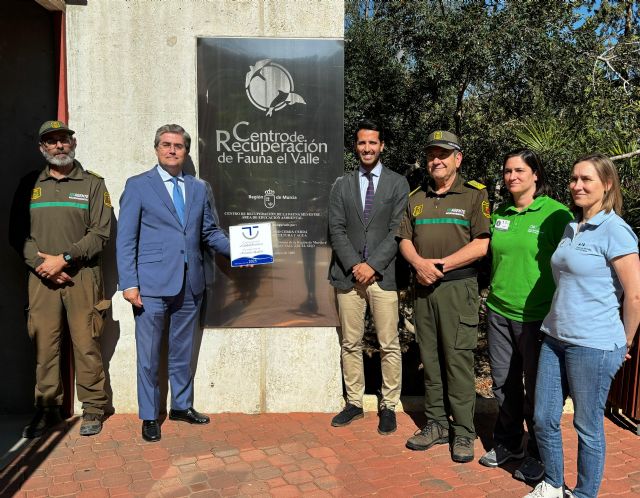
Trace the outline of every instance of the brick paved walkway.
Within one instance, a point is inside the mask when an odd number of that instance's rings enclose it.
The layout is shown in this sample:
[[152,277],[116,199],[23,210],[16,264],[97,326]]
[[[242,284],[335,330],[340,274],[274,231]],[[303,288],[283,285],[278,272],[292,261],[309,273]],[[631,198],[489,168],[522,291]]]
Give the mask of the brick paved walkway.
[[[384,437],[376,434],[377,416],[369,411],[364,419],[343,428],[330,428],[331,414],[273,414],[253,415],[215,414],[209,426],[193,426],[166,420],[162,427],[163,437],[160,443],[145,443],[140,436],[140,423],[134,415],[115,415],[108,419],[100,436],[90,438],[78,436],[78,418],[70,419],[66,426],[25,447],[14,461],[0,473],[0,496],[84,496],[88,497],[129,496],[199,496],[206,497],[250,495],[273,496],[349,496],[366,495],[393,496],[521,497],[531,488],[511,478],[510,468],[487,469],[476,462],[483,452],[482,440],[475,440],[476,461],[468,464],[456,464],[451,461],[446,446],[438,446],[426,452],[412,452],[403,445],[421,420],[404,413],[398,413],[399,430],[394,434]],[[640,496],[640,437],[606,419],[608,454],[601,496]],[[568,485],[575,485],[576,436],[571,426],[571,415],[563,417]]]

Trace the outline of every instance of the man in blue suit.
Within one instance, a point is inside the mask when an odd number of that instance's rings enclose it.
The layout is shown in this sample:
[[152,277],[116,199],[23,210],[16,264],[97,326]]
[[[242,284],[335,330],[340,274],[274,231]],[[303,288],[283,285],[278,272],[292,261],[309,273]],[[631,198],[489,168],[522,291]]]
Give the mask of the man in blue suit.
[[143,420],[142,437],[148,441],[160,441],[161,431],[158,421],[160,398],[158,375],[161,339],[164,329],[168,328],[168,369],[171,392],[170,419],[198,424],[208,424],[209,418],[193,409],[193,372],[191,366],[193,354],[193,338],[198,324],[199,312],[205,285],[202,248],[205,244],[228,257],[230,248],[228,238],[216,223],[214,208],[210,203],[205,182],[190,175],[184,175],[182,169],[190,149],[190,136],[180,125],[170,124],[160,127],[156,132],[154,144],[158,162],[151,170],[128,179],[120,201],[120,212],[116,245],[119,282],[124,298],[132,304],[136,326],[137,382],[139,418]]

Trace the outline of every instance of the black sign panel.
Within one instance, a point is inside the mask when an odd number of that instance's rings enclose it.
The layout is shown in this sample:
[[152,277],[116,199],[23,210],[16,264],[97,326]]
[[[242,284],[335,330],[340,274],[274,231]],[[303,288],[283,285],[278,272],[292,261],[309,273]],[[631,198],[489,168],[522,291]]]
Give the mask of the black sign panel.
[[334,295],[326,279],[331,252],[327,244],[327,212],[328,196],[332,183],[343,172],[343,42],[338,40],[250,38],[199,38],[197,50],[200,176],[211,184],[222,228],[247,223],[272,222],[275,263],[252,268],[231,269],[228,261],[218,259],[212,268],[204,316],[205,325],[214,327],[337,326]]

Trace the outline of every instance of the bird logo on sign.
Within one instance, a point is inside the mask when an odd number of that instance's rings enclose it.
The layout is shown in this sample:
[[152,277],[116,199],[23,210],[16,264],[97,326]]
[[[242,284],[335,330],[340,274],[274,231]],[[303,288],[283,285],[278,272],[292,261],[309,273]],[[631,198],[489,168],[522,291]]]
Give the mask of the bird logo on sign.
[[264,59],[256,62],[247,73],[245,79],[245,87],[247,95],[251,103],[260,110],[266,111],[266,116],[271,117],[274,111],[278,111],[288,106],[296,104],[307,104],[302,96],[294,92],[294,85],[293,80],[289,72],[282,66],[274,62],[270,59]]

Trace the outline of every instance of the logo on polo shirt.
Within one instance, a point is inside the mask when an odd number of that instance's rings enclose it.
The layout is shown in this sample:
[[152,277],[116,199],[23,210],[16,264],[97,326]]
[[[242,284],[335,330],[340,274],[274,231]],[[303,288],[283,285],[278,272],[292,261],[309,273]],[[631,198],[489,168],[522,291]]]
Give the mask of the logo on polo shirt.
[[451,215],[464,217],[465,215],[465,210],[463,209],[453,208],[449,208],[448,210],[447,208],[445,215]]
[[535,225],[530,225],[528,228],[527,232],[529,233],[538,234],[542,233],[539,226]]
[[497,219],[494,225],[494,229],[503,231],[507,231],[509,228],[510,224],[510,220],[506,219]]
[[68,197],[71,200],[81,201],[88,202],[89,198],[89,194],[75,193],[70,193]]
[[420,205],[416,205],[413,210],[413,216],[416,217],[423,213],[423,204],[418,204]]
[[587,253],[591,252],[589,248],[585,242],[579,242],[575,247],[576,250],[580,252]]

